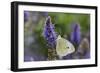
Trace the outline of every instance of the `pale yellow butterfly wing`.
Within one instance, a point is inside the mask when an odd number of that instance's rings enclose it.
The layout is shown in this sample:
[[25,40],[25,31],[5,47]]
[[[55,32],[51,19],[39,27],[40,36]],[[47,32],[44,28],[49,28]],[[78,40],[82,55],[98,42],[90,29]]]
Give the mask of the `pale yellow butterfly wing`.
[[67,40],[63,38],[59,35],[56,41],[57,45],[56,43],[56,49],[57,55],[61,57],[64,56],[65,56],[75,51],[75,49],[73,45]]

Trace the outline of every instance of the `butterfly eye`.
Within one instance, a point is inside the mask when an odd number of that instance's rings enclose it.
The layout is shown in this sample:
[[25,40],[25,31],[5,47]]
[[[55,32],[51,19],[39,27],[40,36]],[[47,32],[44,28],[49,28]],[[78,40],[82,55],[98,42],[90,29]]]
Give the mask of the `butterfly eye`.
[[67,47],[68,49],[70,48],[68,47]]

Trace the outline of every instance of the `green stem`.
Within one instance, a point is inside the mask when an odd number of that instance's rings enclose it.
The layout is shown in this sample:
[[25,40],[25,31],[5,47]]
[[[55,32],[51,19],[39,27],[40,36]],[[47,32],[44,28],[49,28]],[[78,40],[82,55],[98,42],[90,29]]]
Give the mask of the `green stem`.
[[52,48],[54,49],[48,49],[48,60],[57,60],[56,49]]

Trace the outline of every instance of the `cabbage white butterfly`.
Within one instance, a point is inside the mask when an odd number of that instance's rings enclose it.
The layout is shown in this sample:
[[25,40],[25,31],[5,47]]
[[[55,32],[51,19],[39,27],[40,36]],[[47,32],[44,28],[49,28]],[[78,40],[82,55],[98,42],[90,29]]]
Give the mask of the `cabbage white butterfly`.
[[63,38],[59,35],[56,41],[56,52],[60,59],[62,59],[62,57],[74,52],[75,50],[74,46],[71,44],[73,43],[71,43],[67,40]]

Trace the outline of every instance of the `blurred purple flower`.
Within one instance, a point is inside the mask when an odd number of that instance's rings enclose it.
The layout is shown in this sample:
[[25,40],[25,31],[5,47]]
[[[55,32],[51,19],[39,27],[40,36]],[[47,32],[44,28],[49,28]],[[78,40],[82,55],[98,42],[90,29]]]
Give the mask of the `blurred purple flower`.
[[81,38],[80,25],[78,24],[73,24],[72,27],[71,40],[71,42],[75,45],[79,45]]
[[86,53],[84,57],[85,59],[89,59],[90,57],[90,52],[86,52]]
[[37,55],[33,54],[35,55],[30,55],[24,56],[24,60],[25,62],[32,61],[43,61],[47,60],[47,57],[46,56],[38,55]]
[[42,12],[42,14],[45,18],[46,17],[48,16],[48,12]]
[[74,59],[72,57],[72,54],[69,54],[63,57],[64,60],[68,59],[66,60],[70,59]]
[[56,43],[56,41],[55,41],[57,37],[55,32],[54,29],[54,25],[52,24],[50,16],[48,16],[45,23],[43,34],[44,38],[47,40],[48,44],[51,48],[54,48]]
[[29,11],[24,11],[24,20],[25,22],[28,21],[30,15]]

